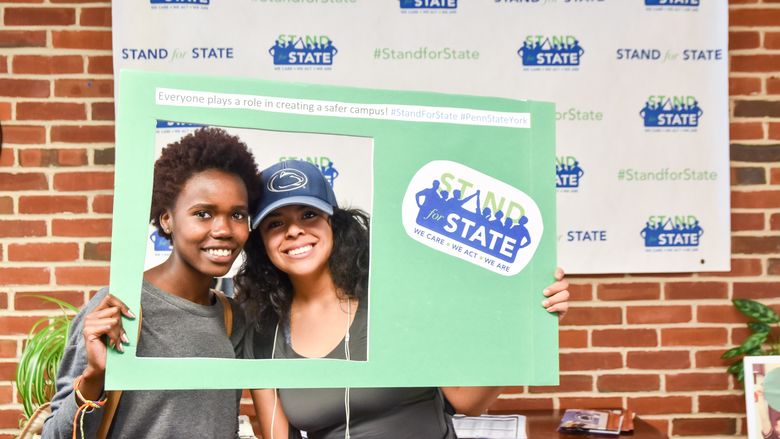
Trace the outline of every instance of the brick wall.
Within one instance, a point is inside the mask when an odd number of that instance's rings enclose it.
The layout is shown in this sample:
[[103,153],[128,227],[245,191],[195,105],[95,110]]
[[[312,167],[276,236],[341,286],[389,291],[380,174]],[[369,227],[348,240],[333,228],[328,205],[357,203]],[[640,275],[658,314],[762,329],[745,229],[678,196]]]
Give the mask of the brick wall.
[[[779,0],[730,0],[732,213],[733,271],[723,274],[628,275],[574,278],[572,310],[561,329],[561,387],[514,388],[495,405],[499,409],[629,406],[669,435],[744,436],[744,397],[739,385],[726,375],[719,354],[745,335],[744,320],[728,302],[733,297],[757,298],[780,307],[780,167],[773,166],[780,158],[780,16]],[[33,321],[58,311],[28,296],[42,292],[81,306],[93,291],[108,282],[113,174],[114,113],[111,50],[110,2],[83,0],[18,0],[0,2],[0,110],[5,144],[0,162],[0,438],[14,436],[21,411],[14,384],[14,373],[23,340]]]

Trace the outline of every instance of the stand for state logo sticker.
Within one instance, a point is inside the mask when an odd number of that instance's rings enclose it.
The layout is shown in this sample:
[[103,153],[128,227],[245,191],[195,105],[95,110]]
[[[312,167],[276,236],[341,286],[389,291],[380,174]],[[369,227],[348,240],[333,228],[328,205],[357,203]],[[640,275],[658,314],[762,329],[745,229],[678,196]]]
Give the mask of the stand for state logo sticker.
[[543,233],[542,214],[533,199],[520,190],[462,164],[450,161],[432,161],[423,166],[413,177],[407,188],[402,205],[402,220],[406,233],[415,240],[438,251],[461,259],[501,275],[512,276],[520,273],[533,257]]

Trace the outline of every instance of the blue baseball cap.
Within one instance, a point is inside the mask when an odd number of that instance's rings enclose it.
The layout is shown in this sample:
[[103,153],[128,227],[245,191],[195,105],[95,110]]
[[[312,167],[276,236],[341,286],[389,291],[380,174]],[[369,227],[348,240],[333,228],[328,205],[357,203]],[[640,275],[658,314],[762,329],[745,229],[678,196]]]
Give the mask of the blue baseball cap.
[[307,205],[318,209],[330,215],[334,214],[332,209],[338,207],[335,195],[332,188],[317,166],[308,162],[299,160],[287,160],[275,164],[260,172],[261,188],[260,202],[251,224],[254,230],[266,216],[274,210],[281,207],[291,205]]

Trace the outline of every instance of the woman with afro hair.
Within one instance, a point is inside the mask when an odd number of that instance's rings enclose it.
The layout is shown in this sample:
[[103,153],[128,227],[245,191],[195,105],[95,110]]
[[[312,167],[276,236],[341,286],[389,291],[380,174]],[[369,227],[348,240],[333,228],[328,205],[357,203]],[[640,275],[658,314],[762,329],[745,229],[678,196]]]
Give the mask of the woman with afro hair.
[[74,318],[57,379],[57,392],[52,402],[52,413],[44,424],[43,438],[98,437],[99,430],[111,438],[237,438],[240,390],[212,390],[124,391],[111,420],[105,408],[91,407],[90,402],[101,404],[105,395],[103,390],[107,349],[121,351],[128,340],[121,322],[123,318],[139,318],[143,309],[137,355],[151,357],[198,357],[235,358],[244,332],[243,314],[234,304],[210,288],[213,278],[226,275],[249,236],[249,213],[254,209],[259,185],[254,157],[243,142],[218,128],[202,128],[167,146],[155,164],[151,214],[150,219],[160,235],[172,241],[172,252],[165,262],[143,273],[141,309],[133,310],[102,288]]

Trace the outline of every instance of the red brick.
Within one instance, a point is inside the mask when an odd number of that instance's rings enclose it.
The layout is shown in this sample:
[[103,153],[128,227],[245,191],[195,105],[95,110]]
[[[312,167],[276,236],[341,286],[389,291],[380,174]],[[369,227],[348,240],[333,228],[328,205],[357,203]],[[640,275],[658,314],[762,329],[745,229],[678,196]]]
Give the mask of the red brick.
[[[0,363],[0,380],[7,381],[13,381],[15,378],[15,372],[17,367],[17,363]],[[19,333],[22,334],[24,333]]]
[[730,136],[731,140],[759,140],[764,138],[762,122],[744,122],[742,123],[730,123]]
[[21,196],[19,199],[19,212],[30,214],[63,213],[87,213],[87,198],[83,196],[41,196]]
[[620,354],[616,352],[579,352],[577,353],[564,353],[560,354],[560,371],[567,371],[601,370],[622,368],[623,364],[622,358]]
[[45,127],[40,126],[3,125],[3,138],[4,144],[43,144],[46,140],[46,134]]
[[560,384],[557,386],[529,386],[528,393],[540,393],[563,392],[587,392],[593,390],[593,378],[588,375],[564,375],[566,374],[560,376]]
[[46,223],[41,220],[30,221],[14,220],[0,220],[0,237],[20,237],[43,236],[46,234]]
[[19,161],[21,166],[26,167],[40,167],[53,166],[57,164],[56,157],[56,151],[49,149],[25,149],[19,151]]
[[96,7],[94,8],[82,8],[80,16],[79,23],[82,26],[88,26],[111,27],[111,7]]
[[776,236],[734,236],[732,239],[732,254],[757,254],[780,253],[780,237]]
[[4,358],[8,358],[15,359],[17,356],[17,342],[13,340],[0,340],[0,357]]
[[671,392],[685,392],[707,390],[724,390],[728,389],[729,383],[729,375],[722,372],[716,373],[687,373],[670,375],[666,375],[665,379],[666,385],[666,391]]
[[84,61],[82,56],[78,55],[50,56],[30,55],[16,55],[13,59],[13,72],[19,74],[39,74],[44,75],[82,73],[84,70]]
[[12,197],[6,196],[0,196],[0,214],[9,214],[14,212],[14,202]]
[[94,213],[112,213],[113,209],[113,195],[96,195],[93,200],[92,209]]
[[747,320],[744,315],[737,311],[735,307],[730,304],[728,305],[698,305],[697,310],[697,321],[705,323],[743,323]]
[[745,399],[744,395],[698,395],[699,405],[699,412],[718,413],[731,413],[744,414],[746,410],[745,405]]
[[17,104],[17,120],[82,120],[86,119],[86,110],[84,104],[80,103],[48,102],[21,102]]
[[729,96],[748,95],[754,95],[761,92],[761,79],[752,77],[748,78],[739,78],[731,77],[729,80]]
[[594,307],[570,307],[569,312],[561,322],[562,326],[592,325],[607,324],[618,324],[622,323],[622,314],[621,309],[616,307],[612,308]]
[[111,56],[92,56],[88,58],[88,72],[94,74],[113,74],[113,60]]
[[749,49],[758,48],[760,45],[760,36],[759,32],[751,31],[731,31],[729,34],[729,50]]
[[108,285],[109,281],[109,267],[56,267],[55,270],[56,283],[59,285],[98,285],[96,286]]
[[652,351],[644,352],[642,351],[628,352],[626,358],[628,367],[632,369],[686,369],[690,367],[690,357],[688,351],[667,351],[658,352]]
[[46,177],[43,173],[0,173],[0,191],[31,190],[43,190],[48,189],[48,183]]
[[773,275],[777,275],[780,274],[780,259],[776,258],[769,258],[767,262],[768,263],[767,270],[767,274]]
[[100,80],[92,79],[55,79],[54,94],[58,97],[86,97],[90,98],[99,97],[113,97],[113,79]]
[[[5,335],[24,335],[28,334],[33,325],[43,317],[40,316],[4,316],[0,321],[0,334]],[[0,363],[4,365],[8,363]]]
[[592,284],[570,284],[568,290],[570,293],[570,301],[588,301],[593,300],[593,295],[592,291],[593,289]]
[[84,294],[80,291],[42,291],[40,292],[19,292],[15,294],[14,309],[20,311],[51,310],[60,310],[60,305],[35,296],[45,296],[69,303],[78,308],[84,306]]
[[6,7],[4,17],[5,25],[32,26],[59,26],[75,24],[75,10],[72,8],[40,8]]
[[0,48],[36,47],[45,47],[47,40],[45,30],[0,30]]
[[[11,285],[24,285],[47,284],[49,283],[49,269],[41,267],[20,267],[6,268],[0,267],[0,278],[4,287]],[[4,317],[1,321],[9,317]]]
[[98,50],[111,50],[112,46],[111,35],[111,31],[91,31],[81,30],[79,31],[52,31],[52,40],[54,48]]
[[665,285],[665,298],[673,300],[705,299],[712,298],[726,298],[728,295],[728,284],[725,282],[670,282]]
[[780,26],[780,9],[758,8],[751,8],[749,9],[731,9],[729,12],[729,26],[737,27],[740,26],[750,27],[763,26]]
[[559,403],[561,409],[578,408],[587,407],[591,409],[609,409],[622,407],[622,397],[561,397]]
[[0,166],[5,167],[15,166],[15,158],[14,149],[6,146],[0,153]]
[[764,47],[768,49],[780,49],[780,32],[772,32],[766,31],[764,34]]
[[73,261],[78,259],[80,255],[78,243],[30,243],[28,244],[9,244],[7,252],[9,261]]
[[588,346],[588,334],[586,330],[563,330],[563,329],[559,331],[559,348],[584,348]]
[[670,420],[666,419],[661,419],[645,418],[643,415],[642,419],[660,432],[666,435],[661,437],[668,437],[670,428]]
[[681,306],[628,306],[626,309],[626,322],[632,324],[645,324],[660,323],[664,324],[673,323],[683,323],[690,322],[692,318],[692,314],[690,306]]
[[780,94],[780,78],[776,77],[770,77],[766,79],[767,94]]
[[530,410],[551,410],[553,407],[553,400],[550,398],[500,398],[493,403],[488,411],[490,414],[515,413]]
[[592,334],[592,345],[595,347],[654,347],[658,345],[658,338],[655,330],[651,329],[609,329],[605,330],[594,330]]
[[[770,184],[775,185],[780,184],[780,168],[771,168],[770,171]],[[777,135],[780,139],[780,123],[776,124],[770,124],[770,132],[772,131],[772,127],[776,127]]]
[[0,410],[0,428],[8,429],[19,428],[19,420],[23,417],[23,413],[21,409],[5,408]]
[[115,117],[114,112],[114,102],[94,102],[91,108],[92,120],[104,120],[113,121]]
[[45,98],[50,96],[50,83],[48,80],[30,79],[18,79],[2,78],[0,81],[0,96],[6,96],[16,98],[26,97],[31,98]]
[[627,283],[599,284],[597,287],[597,297],[602,300],[612,300],[616,301],[635,300],[656,300],[660,298],[660,284],[656,283]]
[[720,358],[726,349],[722,348],[723,349],[705,350],[700,350],[695,353],[695,364],[696,368],[724,368],[730,363]]
[[754,55],[734,55],[730,56],[731,62],[730,64],[732,72],[776,72],[776,66],[780,64],[780,56],[774,55]]
[[105,143],[114,142],[114,125],[100,125],[98,126],[54,126],[51,130],[51,142],[57,142],[84,143]]
[[780,207],[780,190],[770,190],[766,191],[751,191],[747,192],[741,191],[732,191],[731,196],[732,208],[775,208]]
[[669,414],[682,413],[686,414],[692,412],[692,398],[688,396],[654,396],[650,397],[631,397],[627,398],[628,408],[643,415],[650,414]]
[[[0,120],[5,121],[11,121],[12,106],[10,102],[0,102]],[[2,66],[4,64],[0,63],[0,73],[6,73],[1,71],[3,70]],[[0,57],[0,60],[2,60],[2,57]]]
[[54,179],[53,186],[56,190],[63,191],[82,191],[95,190],[114,189],[114,172],[64,172],[55,174]]
[[731,227],[732,231],[761,230],[765,229],[765,220],[764,213],[731,213]]
[[84,248],[83,260],[89,260],[110,261],[111,251],[111,242],[104,242],[98,243],[86,242]]
[[754,276],[762,274],[761,260],[757,259],[731,259],[731,270],[728,272],[722,272],[708,273],[708,276],[723,276],[727,277],[748,276]]
[[107,237],[111,235],[111,219],[76,219],[72,220],[66,219],[58,219],[56,218],[52,220],[52,236],[85,237]]
[[661,342],[662,346],[701,346],[722,345],[726,343],[728,338],[728,331],[724,328],[717,328],[698,327],[694,328],[667,328],[661,329]]
[[736,433],[736,419],[732,418],[714,418],[709,417],[705,418],[680,418],[672,420],[672,434],[682,436],[697,436],[720,435],[732,435]]
[[655,374],[610,374],[608,375],[602,375],[597,378],[597,390],[600,392],[629,392],[652,391],[656,391],[660,389],[660,377]]
[[761,299],[772,299],[780,297],[780,282],[738,282],[733,284],[733,297],[736,298]]
[[60,166],[81,166],[87,164],[87,154],[85,149],[79,149],[70,148],[68,149],[61,149],[57,150],[57,164]]

